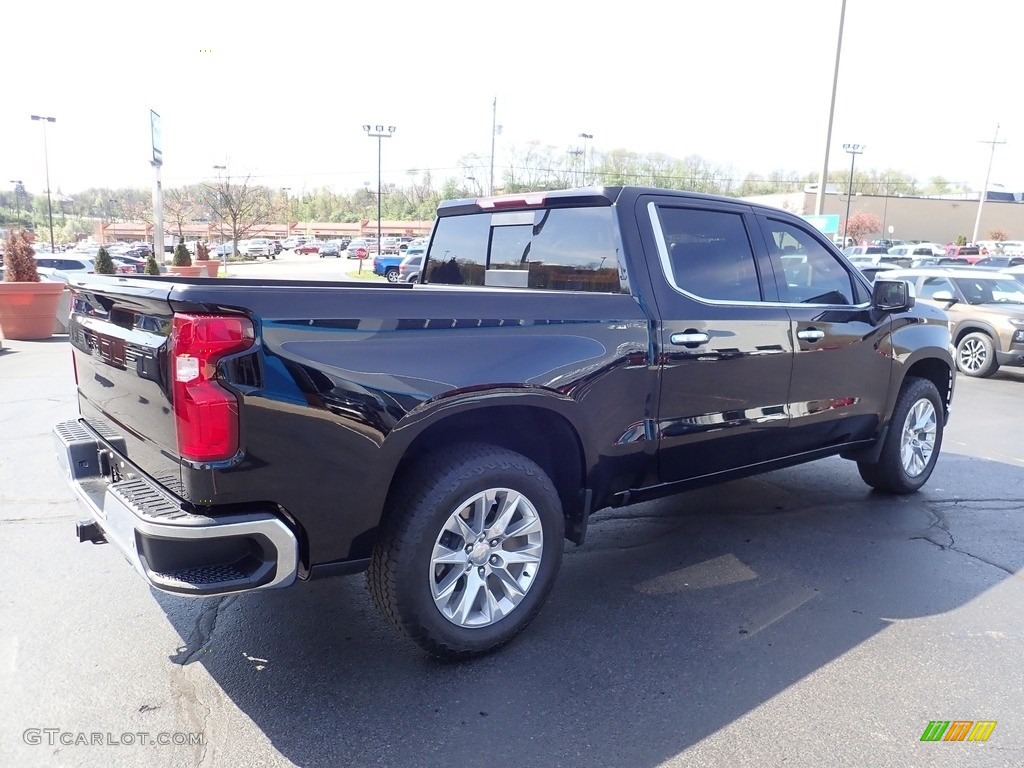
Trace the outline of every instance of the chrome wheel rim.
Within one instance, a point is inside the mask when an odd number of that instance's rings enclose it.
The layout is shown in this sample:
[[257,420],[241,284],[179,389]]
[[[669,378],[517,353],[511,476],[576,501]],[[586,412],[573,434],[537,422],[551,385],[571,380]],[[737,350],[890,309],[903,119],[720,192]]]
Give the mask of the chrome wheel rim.
[[926,469],[929,464],[934,451],[937,433],[937,417],[935,409],[931,401],[927,399],[921,399],[915,403],[908,413],[903,426],[901,442],[901,460],[904,471],[909,477],[917,477]]
[[988,356],[985,344],[980,340],[976,338],[969,338],[962,343],[959,350],[958,360],[960,364],[961,369],[967,372],[976,372],[982,369],[986,362]]
[[459,627],[474,628],[489,626],[509,615],[522,601],[536,580],[543,554],[543,530],[539,514],[529,500],[517,491],[505,488],[491,488],[468,498],[454,510],[444,524],[434,544],[430,562],[430,587],[435,606],[446,619]]

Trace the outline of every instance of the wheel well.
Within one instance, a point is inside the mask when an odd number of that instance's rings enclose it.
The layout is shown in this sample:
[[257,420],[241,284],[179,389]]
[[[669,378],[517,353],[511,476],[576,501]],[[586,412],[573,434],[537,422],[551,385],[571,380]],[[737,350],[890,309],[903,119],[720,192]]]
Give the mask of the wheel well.
[[481,442],[506,448],[526,456],[539,465],[549,476],[559,495],[567,522],[567,534],[575,530],[586,513],[582,493],[584,485],[583,454],[579,438],[571,424],[563,417],[546,409],[528,406],[504,406],[496,408],[481,408],[449,417],[429,427],[416,437],[406,450],[395,472],[396,478],[425,454],[436,452],[460,443]]
[[967,335],[973,333],[981,333],[989,337],[997,348],[999,344],[998,335],[988,328],[983,326],[966,326],[959,329],[953,341],[954,347],[958,346],[962,339]]
[[953,371],[946,363],[936,358],[929,358],[920,360],[913,364],[907,372],[906,377],[913,376],[930,380],[935,386],[943,402],[945,414],[948,418],[952,388]]

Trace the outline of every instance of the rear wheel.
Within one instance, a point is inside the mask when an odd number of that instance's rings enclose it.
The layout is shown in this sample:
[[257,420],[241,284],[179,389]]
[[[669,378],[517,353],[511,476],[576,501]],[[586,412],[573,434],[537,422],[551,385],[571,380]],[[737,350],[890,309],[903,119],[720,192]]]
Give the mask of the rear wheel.
[[929,380],[916,377],[907,377],[896,403],[883,448],[877,463],[858,462],[858,469],[863,480],[877,490],[897,494],[911,493],[921,488],[930,477],[940,452],[944,425],[942,400],[934,384]]
[[981,378],[991,376],[998,370],[999,366],[995,353],[994,344],[990,336],[982,332],[972,332],[964,336],[958,343],[956,349],[956,362],[958,370],[968,376]]
[[399,280],[399,273],[397,268],[390,268],[385,271],[385,276],[388,282],[393,283],[397,283]]
[[564,532],[564,521],[559,497],[549,478],[539,466],[520,454],[488,444],[468,444],[425,458],[403,476],[392,492],[367,574],[369,590],[378,609],[391,624],[432,655],[453,661],[484,654],[507,643],[526,627],[540,609],[553,584],[561,562]]

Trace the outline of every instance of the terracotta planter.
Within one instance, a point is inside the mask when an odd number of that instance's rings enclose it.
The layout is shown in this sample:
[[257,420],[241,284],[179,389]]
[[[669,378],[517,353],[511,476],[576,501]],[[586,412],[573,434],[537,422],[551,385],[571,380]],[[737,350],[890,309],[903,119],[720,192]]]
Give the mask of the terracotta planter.
[[5,339],[22,340],[35,340],[49,338],[54,330],[58,304],[65,287],[65,282],[0,282],[0,331]]
[[204,267],[192,265],[193,266],[172,266],[174,265],[168,267],[168,274],[193,277],[207,274],[206,270]]
[[194,264],[206,269],[209,277],[217,277],[220,265],[220,261],[211,259],[209,260],[199,260]]

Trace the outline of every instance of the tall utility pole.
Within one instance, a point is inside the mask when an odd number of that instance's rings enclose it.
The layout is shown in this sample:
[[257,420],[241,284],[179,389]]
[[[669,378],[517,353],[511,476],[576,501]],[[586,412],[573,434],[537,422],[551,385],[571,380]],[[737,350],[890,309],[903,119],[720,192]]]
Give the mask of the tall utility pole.
[[[382,187],[381,180],[382,168],[381,164],[382,138],[391,138],[397,127],[389,124],[385,131],[385,126],[379,124],[372,126],[368,124],[362,126],[368,136],[378,138],[378,185],[377,200],[378,204],[377,219],[377,254],[382,256],[381,217]],[[360,261],[360,269],[361,271],[362,261]]]
[[863,153],[866,145],[854,144],[844,144],[843,149],[851,155],[851,167],[848,188],[846,211],[846,216],[843,228],[843,248],[847,247],[848,227],[850,212],[850,207],[852,196],[852,192],[855,162],[857,155]]
[[496,121],[496,95],[492,104],[492,129],[490,159],[489,190],[489,195],[494,196],[494,169],[495,147],[495,142],[498,129]]
[[979,232],[982,216],[983,206],[986,198],[994,156],[994,151],[997,144],[1004,144],[1007,142],[998,140],[998,135],[1000,126],[997,124],[993,140],[980,143],[987,143],[991,145],[990,152],[990,158],[984,183],[981,191],[974,229],[971,243],[977,243]]
[[578,137],[583,139],[583,163],[582,186],[587,187],[587,163],[588,165],[587,141],[593,139],[593,134],[581,132]]
[[55,123],[56,117],[48,116],[31,115],[32,121],[42,121],[43,127],[44,149],[44,157],[46,177],[49,229],[50,235],[51,253],[56,253],[53,226],[52,206],[49,175],[48,168],[48,153],[46,123]]
[[820,175],[816,199],[815,214],[821,216],[824,211],[824,197],[827,180],[830,148],[839,72],[842,40],[845,15],[846,0],[842,0],[837,45],[830,107],[827,126],[827,130],[823,163]]

